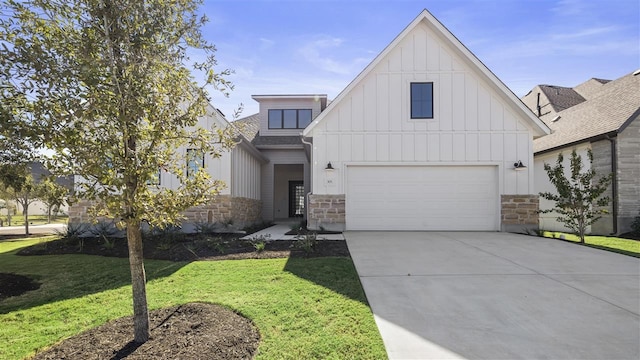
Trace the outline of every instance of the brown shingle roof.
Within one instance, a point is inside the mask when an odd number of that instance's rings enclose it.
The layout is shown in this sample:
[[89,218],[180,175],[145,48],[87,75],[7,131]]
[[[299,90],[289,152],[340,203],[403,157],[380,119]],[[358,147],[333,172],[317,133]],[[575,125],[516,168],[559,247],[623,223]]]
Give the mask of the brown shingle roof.
[[556,148],[591,138],[596,136],[618,131],[623,124],[633,116],[638,116],[637,112],[640,110],[640,77],[629,74],[620,78],[602,85],[599,91],[593,93],[591,99],[559,112],[560,120],[549,124],[554,133],[534,140],[534,152],[539,152]]

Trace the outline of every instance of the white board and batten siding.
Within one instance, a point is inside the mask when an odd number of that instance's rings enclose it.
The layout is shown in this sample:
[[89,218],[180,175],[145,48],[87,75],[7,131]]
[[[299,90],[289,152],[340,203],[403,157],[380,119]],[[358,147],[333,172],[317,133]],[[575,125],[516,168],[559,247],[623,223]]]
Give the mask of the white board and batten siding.
[[235,197],[242,197],[259,200],[261,199],[261,171],[262,163],[253,155],[241,146],[236,146],[231,153],[231,195]]
[[[491,219],[469,219],[472,229],[498,230],[499,223],[500,194],[533,194],[533,172],[529,171],[533,163],[533,127],[522,115],[522,110],[465,56],[426,21],[422,21],[414,27],[364,75],[350,86],[323,114],[322,121],[317,122],[308,134],[313,137],[313,194],[345,194],[347,206],[347,229],[371,228],[372,221],[360,224],[354,213],[366,216],[366,210],[348,199],[355,196],[358,201],[364,199],[357,179],[363,175],[362,168],[369,166],[380,166],[379,170],[372,169],[369,178],[373,180],[371,189],[371,201],[381,201],[382,193],[398,193],[400,197],[409,196],[400,189],[405,186],[414,186],[417,206],[411,212],[438,204],[424,204],[418,193],[437,189],[437,184],[403,184],[403,176],[394,177],[393,172],[408,175],[415,171],[420,174],[432,173],[450,177],[452,187],[440,189],[452,195],[446,200],[457,203],[455,179],[462,177],[479,178],[475,192],[488,190],[491,195]],[[410,82],[433,82],[433,119],[410,119]],[[375,187],[376,176],[390,173],[383,186]],[[524,171],[513,171],[514,163],[520,160],[530,168]],[[491,178],[495,188],[485,189],[486,184],[481,184],[484,175]],[[336,170],[333,174],[322,170],[329,161]],[[372,210],[371,216],[379,220],[382,215]],[[445,227],[449,229],[466,229],[464,225]],[[440,229],[426,224],[421,229]],[[405,221],[400,217],[393,220],[400,224]],[[385,212],[386,217],[395,216],[390,212]],[[444,210],[444,199],[439,208]],[[435,171],[430,167],[441,167]]]

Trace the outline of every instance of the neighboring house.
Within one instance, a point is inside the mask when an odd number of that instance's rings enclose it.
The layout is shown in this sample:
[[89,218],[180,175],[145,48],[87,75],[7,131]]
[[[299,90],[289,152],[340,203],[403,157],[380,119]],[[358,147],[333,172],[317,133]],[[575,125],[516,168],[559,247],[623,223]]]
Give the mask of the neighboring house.
[[[253,99],[260,103],[260,112],[229,124],[216,112],[214,117],[220,126],[234,126],[242,132],[237,147],[220,159],[203,161],[212,177],[224,179],[230,188],[215,202],[242,199],[243,211],[230,213],[232,219],[248,212],[247,206],[255,206],[255,213],[240,220],[247,223],[257,217],[270,221],[306,218],[311,229],[344,230],[454,230],[519,231],[538,227],[538,197],[534,188],[533,139],[548,134],[550,130],[518,98],[435,18],[426,9],[363,70],[333,102],[329,103],[326,95],[254,95]],[[189,221],[220,221],[216,203],[187,212]],[[170,186],[179,179],[166,180],[162,182]]]
[[[545,85],[538,85],[521,100],[532,110],[552,129],[553,134],[534,140],[535,162],[535,184],[536,192],[555,191],[544,170],[544,163],[554,164],[560,151],[564,154],[567,166],[570,153],[574,149],[583,156],[585,163],[589,166],[586,156],[588,149],[592,150],[594,157],[593,165],[599,175],[614,174],[613,182],[607,194],[612,200],[606,215],[591,227],[590,233],[604,235],[625,233],[631,230],[630,224],[640,212],[640,119],[640,70],[612,81],[593,78],[573,88]],[[547,230],[563,231],[567,230],[562,224],[556,221],[556,215],[551,213],[540,215],[540,228]],[[543,199],[540,204],[541,209],[553,208],[553,203]]]
[[[51,175],[51,173],[46,169],[42,163],[38,162],[32,162],[26,166],[28,166],[31,175],[35,181],[39,181],[43,178]],[[36,200],[28,206],[29,215],[47,215],[47,205],[40,200]],[[69,176],[56,177],[56,183],[67,188],[69,191],[73,191],[73,177]],[[20,215],[22,214],[23,210],[22,206],[14,200],[12,204],[15,208],[15,214]],[[68,205],[66,203],[58,209],[58,214],[66,214],[68,210]],[[6,215],[7,213],[6,204],[4,208],[0,209],[0,215]]]

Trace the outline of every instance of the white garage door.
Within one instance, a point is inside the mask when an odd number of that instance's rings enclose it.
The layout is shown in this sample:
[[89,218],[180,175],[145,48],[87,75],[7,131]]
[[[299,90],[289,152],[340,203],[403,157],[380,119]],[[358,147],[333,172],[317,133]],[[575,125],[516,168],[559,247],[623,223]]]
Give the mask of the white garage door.
[[498,192],[497,167],[493,166],[348,166],[347,172],[346,215],[346,229],[351,230],[498,230]]

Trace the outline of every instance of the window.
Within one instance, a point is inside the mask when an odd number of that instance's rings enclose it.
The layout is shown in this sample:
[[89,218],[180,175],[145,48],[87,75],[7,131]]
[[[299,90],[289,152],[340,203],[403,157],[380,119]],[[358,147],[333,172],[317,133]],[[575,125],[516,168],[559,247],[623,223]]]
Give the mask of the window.
[[157,186],[161,185],[161,168],[160,170],[159,168],[157,173],[153,175],[152,179],[150,179],[145,183],[148,185],[157,185]]
[[425,82],[423,83],[411,83],[410,93],[411,101],[411,119],[433,119],[433,82]]
[[193,178],[194,174],[198,172],[198,170],[204,167],[204,152],[198,149],[187,149],[187,178]]
[[311,123],[312,117],[312,113],[311,109],[270,109],[268,112],[268,125],[269,129],[304,129]]

